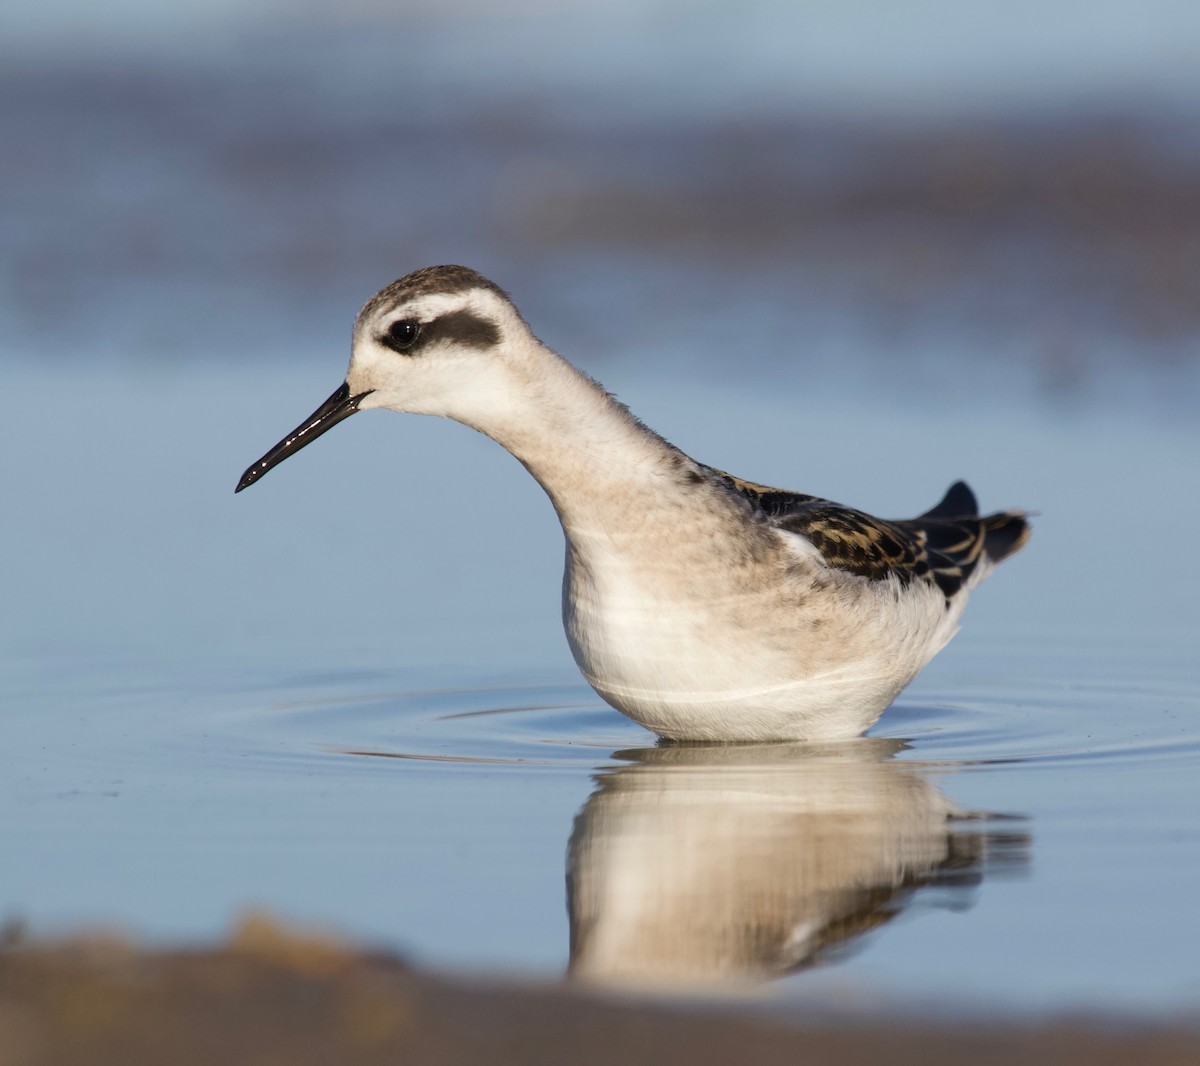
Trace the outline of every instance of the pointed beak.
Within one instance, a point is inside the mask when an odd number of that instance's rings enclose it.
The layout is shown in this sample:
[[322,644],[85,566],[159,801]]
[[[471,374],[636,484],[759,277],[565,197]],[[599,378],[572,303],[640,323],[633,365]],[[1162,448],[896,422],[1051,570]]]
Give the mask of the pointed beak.
[[235,490],[239,492],[255,482],[273,467],[311,442],[338,423],[358,411],[360,403],[372,390],[351,396],[348,384],[344,383],[325,402],[286,437],[250,466],[243,474]]

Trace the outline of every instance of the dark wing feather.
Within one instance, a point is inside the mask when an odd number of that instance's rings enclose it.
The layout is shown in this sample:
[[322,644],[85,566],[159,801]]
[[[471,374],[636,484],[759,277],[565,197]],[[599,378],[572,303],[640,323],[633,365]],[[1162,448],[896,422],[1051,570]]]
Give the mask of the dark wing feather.
[[966,582],[984,555],[996,562],[1019,549],[1029,534],[1025,516],[1015,511],[979,517],[974,494],[964,482],[956,482],[934,508],[916,519],[887,521],[823,499],[750,483],[716,470],[727,485],[759,506],[779,527],[806,536],[831,567],[874,580],[896,577],[903,585],[917,580],[936,584],[948,602]]

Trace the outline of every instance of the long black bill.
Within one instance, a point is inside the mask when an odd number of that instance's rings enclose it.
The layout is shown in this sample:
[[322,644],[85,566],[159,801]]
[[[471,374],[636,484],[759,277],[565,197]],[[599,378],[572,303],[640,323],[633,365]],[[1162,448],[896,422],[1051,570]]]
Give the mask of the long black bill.
[[351,397],[348,384],[343,383],[320,407],[284,439],[272,448],[244,472],[235,490],[239,492],[254,483],[273,467],[311,442],[338,423],[358,411],[358,405],[373,389]]

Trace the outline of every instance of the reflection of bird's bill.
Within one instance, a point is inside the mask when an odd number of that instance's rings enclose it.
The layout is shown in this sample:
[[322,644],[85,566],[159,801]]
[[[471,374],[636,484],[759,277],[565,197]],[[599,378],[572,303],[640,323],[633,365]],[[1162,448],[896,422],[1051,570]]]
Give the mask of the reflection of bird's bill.
[[[733,979],[766,979],[827,958],[906,908],[916,890],[936,884],[949,886],[959,907],[962,892],[981,881],[990,835],[982,822],[951,823],[960,813],[913,764],[891,759],[905,742],[872,738],[823,745],[663,746],[623,754],[638,761],[604,776],[576,821],[569,848],[568,891],[571,931],[571,973],[577,977],[691,984]],[[1024,861],[1026,837],[988,861]]]

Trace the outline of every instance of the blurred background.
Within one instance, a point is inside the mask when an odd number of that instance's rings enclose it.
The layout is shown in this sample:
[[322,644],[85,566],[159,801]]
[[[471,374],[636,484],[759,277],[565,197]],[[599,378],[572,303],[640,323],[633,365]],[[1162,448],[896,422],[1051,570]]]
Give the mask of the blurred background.
[[[995,883],[968,923],[953,915],[895,924],[844,975],[898,993],[1151,1007],[1200,991],[1200,975],[1179,931],[1195,923],[1198,585],[1190,560],[1200,509],[1200,11],[1193,0],[883,0],[551,3],[546,0],[106,0],[5,0],[0,28],[0,534],[6,564],[0,614],[0,763],[6,863],[0,910],[49,931],[105,920],[162,939],[211,937],[250,902],[449,965],[561,972],[568,956],[562,861],[574,820],[623,749],[652,749],[653,739],[598,703],[575,673],[558,622],[562,537],[538,486],[498,447],[458,426],[381,414],[352,420],[235,500],[236,477],[341,383],[355,311],[382,285],[426,264],[464,262],[507,288],[542,338],[702,462],[896,517],[929,508],[954,478],[969,477],[985,507],[1041,510],[1031,546],[977,593],[962,633],[879,726],[906,760],[1007,767],[939,777],[963,809],[1032,814],[1034,887]],[[514,726],[497,709],[542,708]],[[623,796],[610,786],[589,817]]]
[[1200,291],[1200,13],[1184,0],[983,4],[938,0],[727,4],[629,0],[561,5],[538,0],[322,3],[317,0],[116,0],[103,4],[11,2],[0,16],[1,341],[6,358],[163,365],[198,359],[242,363],[321,350],[337,361],[355,308],[385,282],[425,263],[462,260],[497,278],[568,355],[596,366],[630,353],[662,363],[706,361],[715,373],[831,378],[868,370],[897,389],[976,396],[982,382],[1068,404],[1107,390],[1149,392],[1157,403],[1194,403]]

